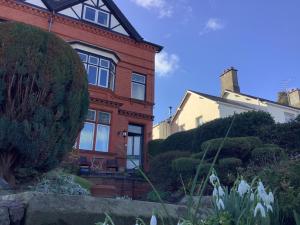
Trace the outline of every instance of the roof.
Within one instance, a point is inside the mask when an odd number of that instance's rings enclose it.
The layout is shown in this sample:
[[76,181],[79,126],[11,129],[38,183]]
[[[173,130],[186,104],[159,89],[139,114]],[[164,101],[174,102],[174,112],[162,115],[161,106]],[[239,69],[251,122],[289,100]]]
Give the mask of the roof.
[[231,100],[224,98],[211,95],[203,93],[190,90],[188,90],[188,91],[193,93],[204,97],[211,100],[215,101],[229,104],[234,105],[245,108],[252,109],[252,110],[255,108],[252,108],[244,104],[240,103],[236,101]]
[[[118,7],[113,1],[114,0],[102,0],[103,2],[114,15],[120,22],[126,31],[134,40],[138,42],[142,42],[153,46],[157,48],[157,52],[160,52],[163,48],[162,46],[149,42],[145,41],[142,37],[137,31]],[[42,0],[42,1],[49,10],[53,12],[58,12],[65,9],[75,5],[87,1],[85,0]]]
[[226,92],[228,92],[233,93],[238,95],[242,95],[249,98],[257,99],[262,102],[267,102],[281,106],[290,108],[298,110],[300,110],[300,108],[295,107],[287,105],[282,104],[274,101],[258,97],[242,93],[238,93],[230,91],[231,90],[226,90]]

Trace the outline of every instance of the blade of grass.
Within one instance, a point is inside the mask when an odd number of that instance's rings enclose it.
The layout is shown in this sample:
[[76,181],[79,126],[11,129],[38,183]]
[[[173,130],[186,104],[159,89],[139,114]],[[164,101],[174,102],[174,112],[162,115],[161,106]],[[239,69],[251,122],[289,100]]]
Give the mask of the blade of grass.
[[163,209],[168,219],[170,225],[172,225],[173,224],[169,213],[164,202],[163,201],[157,190],[153,184],[147,176],[136,164],[132,159],[131,161],[142,175],[144,178],[148,183],[151,187],[159,201],[162,206]]
[[187,193],[185,185],[181,174],[180,175],[180,180],[183,187],[184,193],[186,197],[187,195]]
[[205,189],[206,189],[209,178],[214,166],[215,165],[219,155],[228,137],[235,120],[236,115],[234,114],[233,118],[229,127],[224,138],[223,139],[219,147],[217,152],[211,165],[207,176],[205,180],[199,196],[198,202],[196,206],[194,215],[192,221],[193,224],[195,224],[195,222],[199,208],[201,203],[202,197],[203,194]]
[[297,215],[297,212],[295,210],[293,211],[296,224],[296,225],[300,225],[300,217],[298,213]]

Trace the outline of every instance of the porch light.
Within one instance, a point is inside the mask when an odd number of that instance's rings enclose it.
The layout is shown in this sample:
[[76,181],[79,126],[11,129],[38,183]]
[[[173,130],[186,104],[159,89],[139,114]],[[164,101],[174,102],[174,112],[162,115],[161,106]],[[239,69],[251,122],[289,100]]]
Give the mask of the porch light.
[[123,138],[126,138],[128,134],[128,132],[124,129],[123,131],[119,131],[118,133],[120,136],[121,134]]

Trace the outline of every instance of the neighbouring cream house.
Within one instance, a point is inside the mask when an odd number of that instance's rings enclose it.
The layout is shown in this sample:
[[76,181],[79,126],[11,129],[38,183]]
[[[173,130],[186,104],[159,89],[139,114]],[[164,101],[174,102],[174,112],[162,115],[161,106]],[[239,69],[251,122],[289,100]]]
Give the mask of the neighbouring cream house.
[[218,118],[222,118],[230,116],[236,113],[240,113],[250,111],[264,111],[270,113],[276,122],[281,123],[287,122],[297,117],[300,113],[300,89],[289,91],[288,96],[288,105],[281,104],[277,102],[245,94],[240,92],[240,88],[238,82],[237,69],[231,68],[227,70],[220,76],[222,89],[221,97],[211,95],[190,90],[186,92],[178,108],[173,116],[166,120],[158,124],[153,127],[153,139],[164,139],[174,133],[195,128],[202,125],[202,124]]

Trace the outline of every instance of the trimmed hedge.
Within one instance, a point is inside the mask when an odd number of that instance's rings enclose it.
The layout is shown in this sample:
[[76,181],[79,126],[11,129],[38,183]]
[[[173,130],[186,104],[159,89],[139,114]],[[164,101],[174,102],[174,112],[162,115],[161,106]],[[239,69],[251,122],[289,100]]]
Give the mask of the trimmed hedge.
[[224,158],[219,160],[218,164],[218,168],[221,170],[226,171],[236,171],[237,168],[242,166],[243,163],[242,162],[240,159],[232,157],[228,157],[230,158]]
[[197,168],[200,163],[201,160],[191,158],[183,157],[181,158],[179,158],[172,161],[172,166],[173,170],[174,170],[180,173],[187,173],[185,172],[191,173],[191,174],[195,172]]
[[284,152],[284,150],[278,146],[272,144],[268,144],[254,149],[251,154],[251,158],[256,164],[263,165],[268,163],[272,163],[277,162],[283,159],[285,155]]
[[153,158],[150,162],[149,178],[155,185],[159,190],[168,191],[172,191],[176,190],[181,186],[180,181],[178,181],[179,177],[178,173],[172,170],[172,161],[179,158],[184,157],[188,157],[190,154],[186,152],[174,151],[169,151],[171,152],[163,153]]
[[[160,152],[166,152],[171,151],[175,149],[181,151],[195,152],[196,153],[201,151],[201,147],[202,143],[208,140],[219,138],[223,138],[228,130],[233,118],[233,116],[225,118],[217,119],[204,124],[198,128],[182,132],[175,133],[162,142],[160,148]],[[274,120],[269,113],[264,112],[260,111],[250,111],[252,112],[247,112],[236,115],[234,124],[228,137],[239,137],[254,136],[258,136],[259,133],[262,127],[275,125]]]
[[161,144],[162,144],[164,140],[162,139],[156,139],[158,140],[153,140],[148,143],[148,153],[151,157],[155,157],[155,156],[160,154],[162,153],[161,150]]
[[[259,147],[263,144],[262,143],[260,139],[256,137],[237,137],[235,138],[227,138],[222,149],[220,153],[219,158],[234,157],[242,160],[243,162],[248,161],[251,155],[251,152],[254,148]],[[202,151],[204,151],[208,149],[207,153],[206,158],[207,159],[213,158],[216,154],[218,150],[224,139],[225,138],[217,138],[219,139],[214,139],[204,142],[201,147]]]

